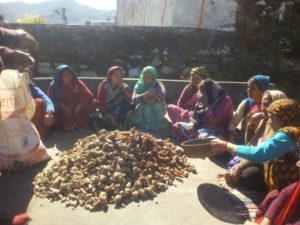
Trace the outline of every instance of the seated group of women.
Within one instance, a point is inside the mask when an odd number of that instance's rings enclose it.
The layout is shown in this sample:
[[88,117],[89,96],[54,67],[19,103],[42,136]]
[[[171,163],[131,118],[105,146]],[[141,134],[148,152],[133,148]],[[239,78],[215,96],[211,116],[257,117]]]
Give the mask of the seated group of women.
[[[30,87],[33,96],[36,100],[36,110],[33,120],[42,138],[46,136],[48,128],[53,124],[61,131],[68,131],[88,128],[90,116],[98,107],[105,129],[111,129],[120,128],[121,124],[128,123],[145,131],[158,130],[167,126],[165,117],[169,117],[172,124],[172,134],[175,142],[181,142],[188,139],[214,137],[215,139],[211,142],[212,150],[216,155],[222,152],[229,152],[235,157],[228,164],[228,172],[224,176],[229,185],[245,185],[250,188],[254,188],[270,192],[262,203],[258,213],[257,224],[287,224],[280,222],[284,221],[294,223],[300,220],[300,213],[291,206],[298,205],[300,200],[299,175],[297,164],[300,154],[296,151],[300,136],[300,105],[295,101],[287,98],[286,94],[276,90],[269,90],[269,76],[257,75],[248,80],[248,98],[242,101],[235,112],[231,99],[223,88],[215,81],[209,78],[208,74],[204,67],[192,68],[190,82],[184,89],[176,105],[166,105],[165,99],[166,93],[163,83],[157,80],[157,70],[150,66],[144,68],[137,82],[131,95],[128,85],[124,83],[122,69],[116,66],[110,68],[107,73],[106,79],[100,83],[96,100],[92,93],[82,81],[78,79],[77,74],[72,68],[66,65],[60,65],[55,71],[54,78],[48,89],[48,97],[32,83]],[[28,149],[35,149],[31,157],[39,157],[48,158],[42,143],[36,144],[27,141]],[[1,123],[6,124],[5,120],[14,123],[13,116],[18,112],[27,112],[21,106],[6,118],[2,116]],[[27,101],[27,109],[30,101],[24,90],[18,97]],[[5,148],[10,145],[7,141],[1,141],[0,147]],[[10,161],[0,154],[0,161]],[[288,196],[279,204],[282,195]],[[0,79],[8,79],[8,76],[1,75]],[[7,122],[7,130],[12,125]],[[2,135],[3,140],[8,137]]]
[[[77,74],[70,66],[64,65],[59,65],[54,73],[54,79],[50,84],[48,91],[48,95],[44,94],[38,95],[43,91],[31,84],[32,95],[35,99],[37,108],[43,108],[36,110],[37,116],[41,119],[32,119],[43,138],[49,127],[54,123],[54,127],[61,131],[83,130],[88,128],[91,114],[99,110],[102,128],[109,129],[113,129],[120,128],[121,125],[126,122],[145,130],[149,131],[164,128],[166,124],[164,116],[166,112],[165,96],[166,94],[164,86],[161,82],[157,80],[157,72],[155,68],[150,66],[144,68],[137,83],[134,88],[133,95],[131,95],[128,85],[123,82],[123,73],[121,68],[117,66],[111,67],[108,71],[105,79],[99,85],[97,97],[96,99],[87,86],[78,78]],[[39,102],[44,102],[45,106],[39,107]],[[50,122],[48,118],[52,118]]]
[[[216,153],[223,151],[227,151],[242,158],[239,159],[235,158],[230,163],[228,173],[225,174],[225,178],[230,185],[245,186],[249,188],[262,190],[268,193],[264,201],[260,204],[255,224],[299,224],[300,220],[300,206],[299,156],[298,147],[300,135],[300,106],[296,101],[289,99],[282,93],[278,91],[267,91],[263,94],[262,109],[263,113],[261,119],[256,122],[250,121],[247,128],[255,130],[254,134],[247,145],[239,145],[218,139],[212,141],[212,150]],[[252,118],[258,119],[253,113]],[[252,224],[252,222],[247,222],[247,224]]]
[[115,66],[109,69],[105,80],[100,83],[98,91],[97,100],[87,86],[78,78],[77,73],[69,66],[65,65],[61,65],[56,68],[54,75],[54,80],[50,83],[47,95],[35,85],[30,70],[26,69],[21,73],[17,70],[4,69],[0,74],[0,171],[14,169],[17,165],[29,166],[50,158],[42,141],[48,136],[51,126],[61,131],[83,130],[88,128],[91,115],[92,115],[98,107],[104,126],[101,128],[112,129],[119,128],[120,125],[126,121],[143,130],[149,131],[164,128],[167,124],[164,117],[166,112],[165,95],[165,89],[162,83],[157,80],[157,74],[156,69],[150,66],[144,68],[139,79],[134,88],[133,96],[131,96],[128,85],[123,82],[123,77],[122,68]]
[[228,164],[228,172],[224,175],[228,185],[245,186],[251,189],[258,189],[267,193],[265,200],[260,204],[255,223],[247,220],[246,224],[300,224],[300,207],[299,155],[298,148],[300,137],[300,106],[298,102],[287,98],[285,94],[278,90],[269,90],[269,76],[257,75],[249,79],[247,88],[248,98],[242,101],[235,112],[230,98],[219,84],[208,78],[205,68],[199,67],[192,70],[190,82],[184,89],[176,105],[168,105],[168,114],[173,123],[173,135],[178,142],[194,138],[214,137],[211,146],[213,153],[217,155],[223,152],[230,152],[234,157]]

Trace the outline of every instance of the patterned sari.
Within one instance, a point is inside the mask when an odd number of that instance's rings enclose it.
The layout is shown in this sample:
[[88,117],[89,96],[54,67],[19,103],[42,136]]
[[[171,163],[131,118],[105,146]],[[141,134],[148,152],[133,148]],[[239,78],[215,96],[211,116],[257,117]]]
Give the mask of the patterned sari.
[[[157,70],[153,67],[149,66],[144,68],[140,76],[139,80],[136,84],[134,88],[133,98],[133,102],[136,103],[136,107],[135,112],[132,118],[133,124],[139,128],[149,131],[151,131],[166,128],[167,126],[166,122],[164,117],[166,112],[165,96],[166,94],[164,86],[161,82],[157,80]],[[154,102],[150,103],[145,102],[144,98],[148,91],[152,90],[156,94],[153,96]],[[144,73],[147,72],[152,75],[152,82],[149,86],[144,83]]]
[[[264,163],[265,182],[269,190],[273,190],[275,189],[280,190],[299,179],[298,166],[297,168],[296,164],[299,159],[299,152],[295,151],[283,155],[283,156]],[[300,118],[300,107],[298,103],[292,100],[288,99],[282,99],[272,103],[268,108],[268,112],[277,116],[278,116],[285,126],[279,130],[281,130],[291,136],[295,141],[299,140],[300,136],[300,128],[299,124],[297,124]]]
[[[173,124],[173,134],[177,142],[181,142],[189,139],[198,138],[203,138],[216,137],[224,139],[227,135],[227,130],[229,122],[233,115],[233,109],[232,102],[229,96],[226,95],[224,89],[220,87],[218,83],[212,80],[208,79],[201,82],[203,89],[201,92],[206,92],[199,95],[199,103],[196,106],[194,113],[194,118],[196,125],[193,130],[188,129],[188,123],[180,122]],[[208,95],[208,102],[206,106],[201,102],[201,95]]]

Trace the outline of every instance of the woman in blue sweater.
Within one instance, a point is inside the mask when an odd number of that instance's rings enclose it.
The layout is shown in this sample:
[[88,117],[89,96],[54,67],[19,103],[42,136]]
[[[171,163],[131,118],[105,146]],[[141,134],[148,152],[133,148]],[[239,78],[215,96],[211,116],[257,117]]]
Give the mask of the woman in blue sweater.
[[268,108],[269,122],[271,127],[267,140],[255,146],[236,145],[222,140],[216,139],[211,142],[213,154],[223,150],[230,152],[250,161],[260,163],[264,163],[264,173],[267,186],[269,190],[278,189],[280,190],[298,179],[298,171],[296,167],[296,160],[289,160],[290,153],[294,153],[297,148],[297,143],[300,138],[300,106],[296,101],[289,99],[282,99],[272,103]]

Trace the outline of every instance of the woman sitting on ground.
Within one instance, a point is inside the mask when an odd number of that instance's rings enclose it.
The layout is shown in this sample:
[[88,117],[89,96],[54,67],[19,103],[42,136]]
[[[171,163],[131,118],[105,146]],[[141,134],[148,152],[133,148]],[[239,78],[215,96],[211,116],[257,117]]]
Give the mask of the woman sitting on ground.
[[[231,142],[246,143],[248,142],[245,139],[251,140],[251,136],[246,138],[246,130],[249,120],[254,113],[260,112],[261,108],[261,102],[263,93],[269,88],[269,76],[260,75],[256,75],[249,79],[248,84],[247,90],[248,94],[248,98],[242,101],[239,105],[234,115],[234,116],[230,122],[229,127],[230,134],[229,139]],[[236,135],[237,126],[241,123],[240,132],[239,136]]]
[[199,99],[195,109],[192,122],[188,123],[182,122],[175,123],[173,127],[173,133],[175,137],[176,141],[181,142],[189,139],[198,138],[216,137],[225,138],[228,134],[228,126],[229,122],[232,118],[233,114],[233,108],[231,98],[227,95],[225,91],[216,81],[209,79],[205,79],[200,83],[198,87],[198,91]]
[[[265,225],[280,225],[291,224],[300,225],[300,215],[299,211],[300,207],[300,179],[298,181],[288,186],[281,191],[275,190],[271,191],[265,198],[259,206],[257,211],[256,216],[255,222],[246,221],[244,225],[258,225],[256,224]],[[298,167],[300,167],[300,160],[297,164]]]
[[256,163],[264,163],[264,175],[266,184],[269,191],[275,189],[281,190],[288,185],[298,180],[298,170],[296,166],[296,163],[299,158],[296,151],[297,147],[296,144],[300,137],[300,106],[296,101],[288,99],[282,99],[272,103],[268,109],[270,129],[263,142],[261,142],[256,146],[251,146],[237,145],[218,139],[212,140],[211,144],[213,153],[216,153],[220,151],[227,151],[246,159]]
[[92,93],[82,81],[78,79],[77,74],[72,68],[67,65],[61,65],[56,68],[54,75],[54,79],[51,83],[48,90],[48,95],[53,102],[55,106],[55,113],[54,117],[55,125],[60,131],[73,131],[77,129],[88,129],[90,115],[97,107],[97,101],[93,97]]
[[[242,186],[246,186],[252,189],[265,190],[266,186],[265,185],[263,170],[260,164],[255,164],[248,160],[242,159],[240,157],[236,156],[228,165],[229,172],[225,174],[225,179],[228,185],[232,186],[237,185]],[[253,132],[254,134],[248,145],[255,146],[261,142],[265,141],[269,134],[271,128],[269,123],[267,123],[268,119],[268,113],[267,109],[272,102],[282,99],[287,99],[286,95],[282,92],[277,90],[269,90],[263,93],[261,108],[261,112],[253,114],[253,115],[248,124],[248,130]]]
[[151,131],[166,128],[167,124],[165,119],[166,109],[166,105],[165,100],[166,92],[163,83],[157,80],[157,72],[155,68],[151,66],[147,66],[142,70],[139,81],[135,84],[133,96],[133,101],[136,105],[135,113],[132,118],[132,123],[139,128],[144,130]]
[[206,79],[208,78],[208,74],[205,68],[203,67],[196,67],[191,70],[190,77],[190,83],[186,85],[181,94],[178,100],[177,105],[169,104],[167,107],[168,114],[172,122],[172,123],[181,122],[189,122],[198,101],[198,97],[197,94],[198,90],[198,86],[202,80]]
[[122,124],[129,120],[132,114],[134,109],[134,105],[131,101],[131,96],[128,85],[123,82],[123,73],[120,67],[116,66],[112,66],[108,71],[105,80],[100,83],[98,91],[98,104],[101,115],[104,117],[106,124],[105,128],[108,129],[120,128]]

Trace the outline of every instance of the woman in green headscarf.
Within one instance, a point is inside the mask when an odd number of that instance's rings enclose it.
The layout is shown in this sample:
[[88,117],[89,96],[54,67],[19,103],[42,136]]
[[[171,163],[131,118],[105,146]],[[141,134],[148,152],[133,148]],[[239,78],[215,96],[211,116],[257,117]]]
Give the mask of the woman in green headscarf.
[[136,109],[132,121],[134,125],[140,128],[147,130],[157,130],[165,127],[166,125],[164,118],[166,112],[166,108],[165,99],[166,93],[164,85],[159,81],[157,79],[157,72],[155,68],[151,66],[146,66],[142,71],[139,79],[134,88],[133,101],[136,105]]

